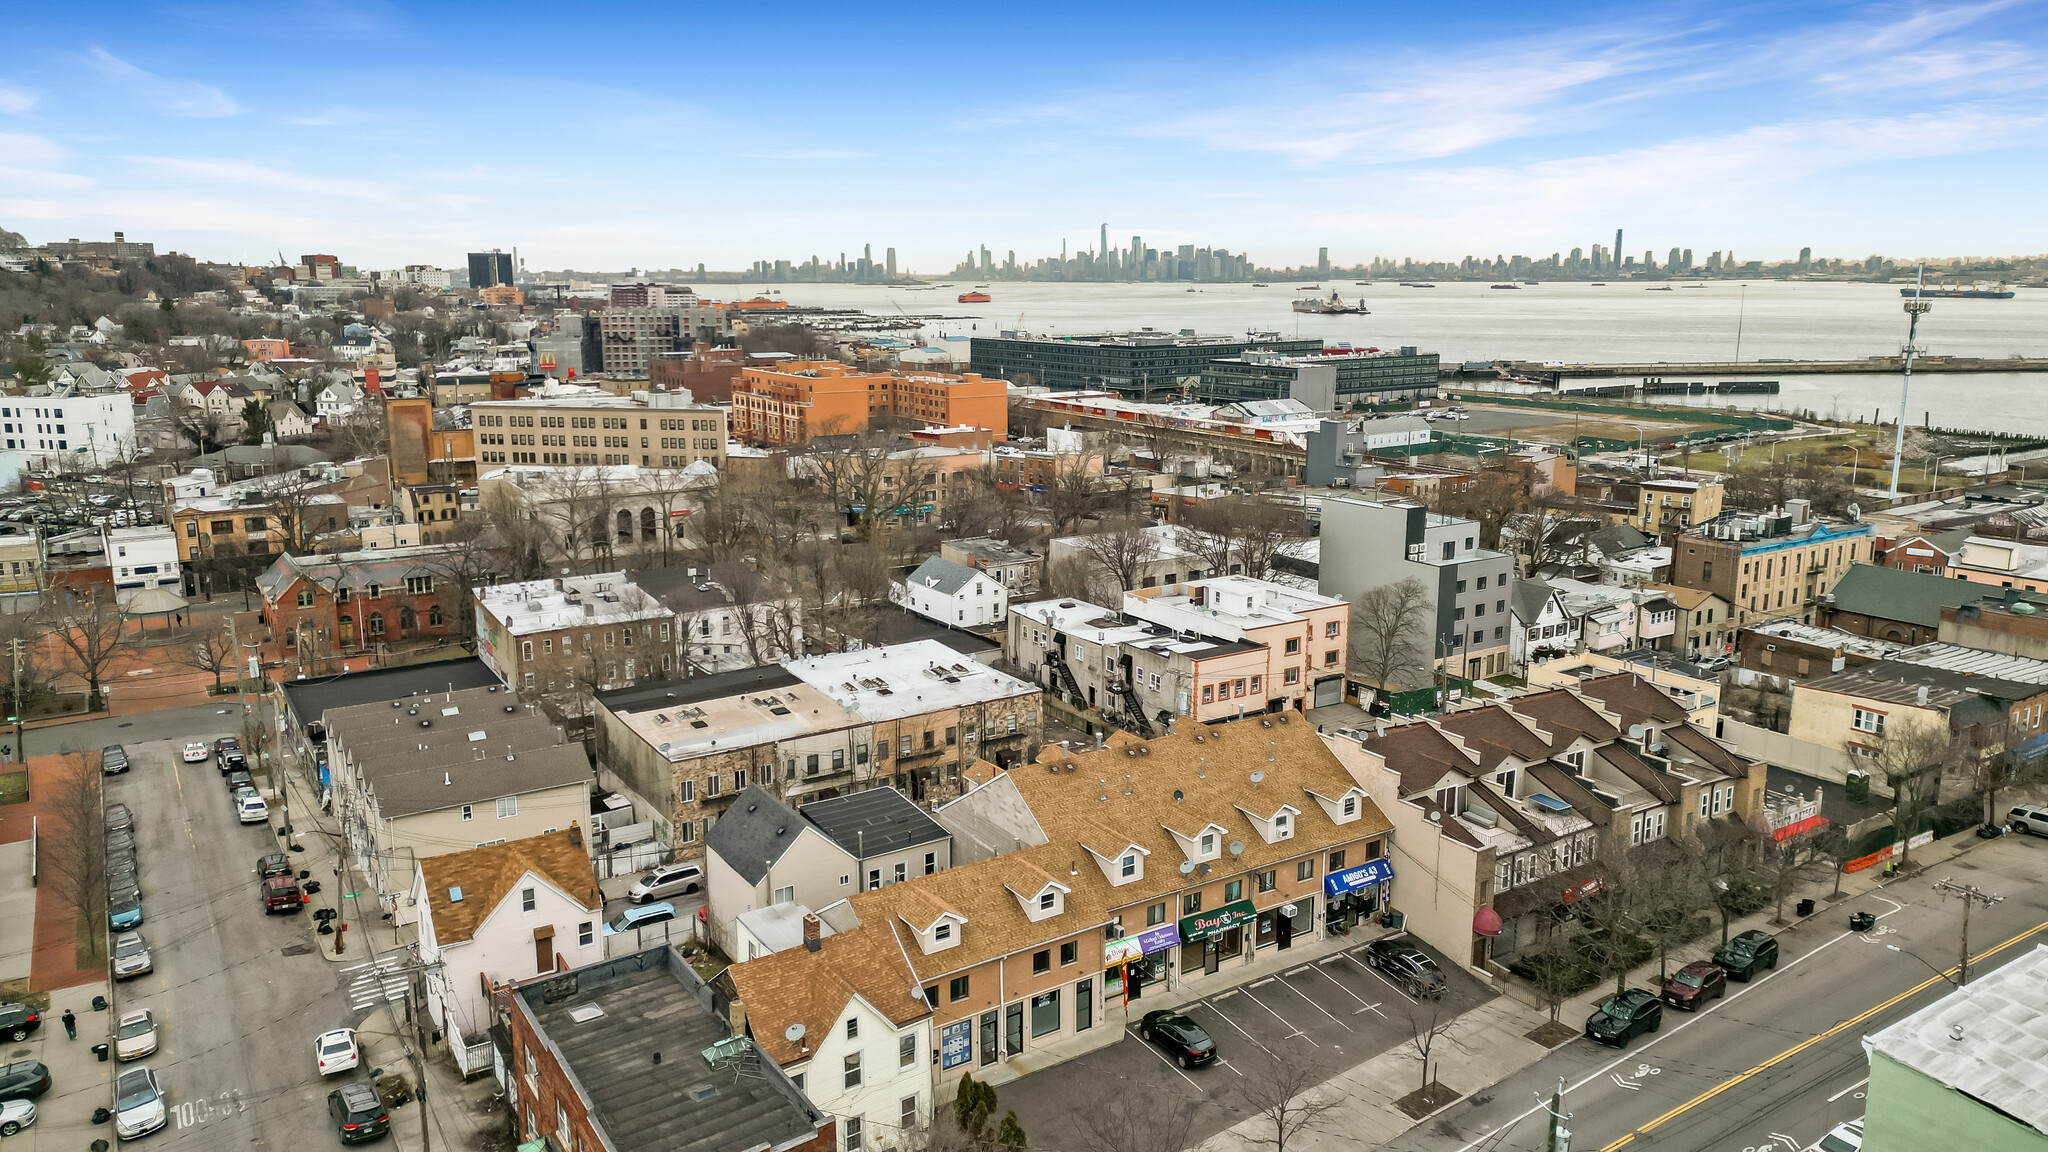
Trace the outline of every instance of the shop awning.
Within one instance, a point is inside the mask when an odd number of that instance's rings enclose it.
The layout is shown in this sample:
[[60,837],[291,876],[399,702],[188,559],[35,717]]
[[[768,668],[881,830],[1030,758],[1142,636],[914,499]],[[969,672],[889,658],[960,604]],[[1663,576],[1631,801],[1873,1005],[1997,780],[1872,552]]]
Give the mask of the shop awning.
[[1224,905],[1213,911],[1182,918],[1177,924],[1182,943],[1192,944],[1231,929],[1252,924],[1258,916],[1251,900],[1238,900]]
[[1104,945],[1104,968],[1109,967],[1175,946],[1181,942],[1177,927],[1173,924],[1163,924],[1149,929],[1137,935],[1109,941]]
[[1500,915],[1489,907],[1481,907],[1475,911],[1473,929],[1476,934],[1483,936],[1496,936],[1501,932],[1503,925]]
[[1325,896],[1335,897],[1351,891],[1389,881],[1395,876],[1390,861],[1386,856],[1363,862],[1360,866],[1329,873],[1325,878]]

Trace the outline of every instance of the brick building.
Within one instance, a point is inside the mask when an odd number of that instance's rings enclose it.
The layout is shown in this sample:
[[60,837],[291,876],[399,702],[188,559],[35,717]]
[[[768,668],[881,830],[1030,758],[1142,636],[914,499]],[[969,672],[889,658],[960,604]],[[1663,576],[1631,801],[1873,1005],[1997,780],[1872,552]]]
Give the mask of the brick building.
[[262,658],[310,675],[364,668],[369,657],[405,649],[443,644],[461,632],[471,568],[469,549],[463,545],[427,545],[331,554],[281,555],[255,582],[263,601]]
[[470,407],[482,465],[521,464],[551,466],[629,465],[675,469],[701,461],[723,468],[727,435],[727,412],[720,406],[692,403],[686,394],[640,391],[628,396],[593,396],[478,402]]
[[967,426],[987,428],[996,439],[1007,438],[1007,387],[1001,380],[970,374],[957,376],[937,373],[861,372],[834,361],[793,361],[772,367],[743,367],[732,389],[733,432],[737,437],[761,444],[802,444],[819,435],[843,435],[861,432],[886,419],[906,420],[921,425]]
[[524,694],[563,700],[579,695],[579,689],[610,690],[675,672],[674,613],[630,581],[623,571],[577,577],[526,581],[472,589],[477,615],[478,656],[509,685]]
[[1669,583],[1712,592],[1729,602],[1735,627],[1761,620],[1793,617],[1810,624],[1837,580],[1851,568],[1872,558],[1873,528],[1867,523],[1828,523],[1813,518],[1807,501],[1795,500],[1765,515],[1729,513],[1680,533],[1673,545]]

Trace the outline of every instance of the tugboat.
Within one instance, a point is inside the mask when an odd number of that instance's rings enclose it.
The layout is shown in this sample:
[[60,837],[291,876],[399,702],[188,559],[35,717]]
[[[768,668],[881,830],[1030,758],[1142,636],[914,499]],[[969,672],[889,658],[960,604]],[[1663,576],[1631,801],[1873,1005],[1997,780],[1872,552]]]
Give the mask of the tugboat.
[[988,293],[979,291],[971,291],[960,294],[957,298],[958,303],[986,303],[991,302],[991,297]]
[[1314,297],[1298,299],[1293,302],[1292,310],[1299,313],[1330,315],[1339,314],[1370,314],[1368,308],[1362,303],[1348,304],[1344,302],[1339,294],[1333,291],[1327,300]]

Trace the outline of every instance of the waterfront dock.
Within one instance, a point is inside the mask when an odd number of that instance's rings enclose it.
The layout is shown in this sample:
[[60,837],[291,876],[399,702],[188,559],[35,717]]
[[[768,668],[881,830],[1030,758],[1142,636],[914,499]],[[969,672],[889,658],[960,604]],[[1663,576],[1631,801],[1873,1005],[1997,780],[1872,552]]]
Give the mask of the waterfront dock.
[[[1803,360],[1769,359],[1736,362],[1564,363],[1510,360],[1502,365],[1508,372],[1533,382],[1554,384],[1564,378],[1645,376],[1670,378],[1828,374],[1894,374],[1903,370],[1903,358],[1893,355],[1844,360]],[[2048,357],[1978,357],[1923,355],[1915,357],[1914,372],[1939,373],[2035,372],[2048,371]]]

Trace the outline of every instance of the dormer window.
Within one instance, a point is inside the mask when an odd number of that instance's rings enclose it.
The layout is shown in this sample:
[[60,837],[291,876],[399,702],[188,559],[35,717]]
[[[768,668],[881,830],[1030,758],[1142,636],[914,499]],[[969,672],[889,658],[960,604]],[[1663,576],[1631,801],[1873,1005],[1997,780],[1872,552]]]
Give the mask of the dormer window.
[[950,940],[952,933],[952,924],[942,922],[934,927],[932,934],[934,941],[942,942]]
[[1275,816],[1273,824],[1276,839],[1290,837],[1292,833],[1291,816],[1287,813],[1283,812]]
[[1049,912],[1055,908],[1057,901],[1057,893],[1050,889],[1040,894],[1038,901],[1040,911]]
[[1138,872],[1138,859],[1136,853],[1128,853],[1121,858],[1119,865],[1120,879],[1131,879],[1136,877]]
[[1204,832],[1199,839],[1199,850],[1201,855],[1205,857],[1214,855],[1216,851],[1216,834]]
[[1493,781],[1507,797],[1514,798],[1516,794],[1515,789],[1518,771],[1510,769],[1496,774]]
[[1341,808],[1343,815],[1348,818],[1357,816],[1358,797],[1352,796],[1346,796],[1343,800]]

